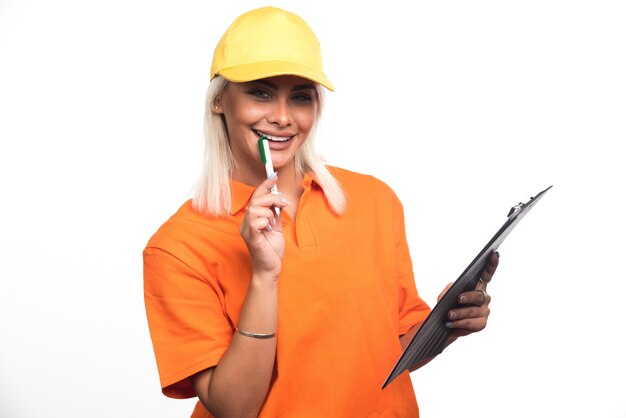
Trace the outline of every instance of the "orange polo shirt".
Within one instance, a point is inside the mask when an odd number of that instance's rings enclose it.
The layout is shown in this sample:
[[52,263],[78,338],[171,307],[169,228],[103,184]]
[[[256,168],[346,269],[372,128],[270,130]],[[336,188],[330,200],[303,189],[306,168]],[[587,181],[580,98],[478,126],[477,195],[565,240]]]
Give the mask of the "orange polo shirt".
[[[277,374],[260,414],[264,418],[287,417],[305,418],[419,417],[418,408],[409,376],[407,371],[382,391],[381,386],[401,353],[399,337],[426,318],[430,309],[417,294],[406,240],[402,205],[391,189],[376,178],[335,168],[329,168],[345,190],[348,204],[346,212],[339,217],[330,210],[321,187],[308,175],[303,182],[304,191],[295,221],[284,210],[281,216],[286,245],[278,291],[279,298],[276,365]],[[251,259],[239,231],[245,208],[254,188],[232,180],[232,216],[217,218],[204,216],[193,210],[189,200],[154,234],[144,251],[144,285],[146,310],[163,392],[168,397],[186,398],[195,396],[188,376],[217,364],[231,341],[251,276]],[[199,402],[192,417],[211,417]]]

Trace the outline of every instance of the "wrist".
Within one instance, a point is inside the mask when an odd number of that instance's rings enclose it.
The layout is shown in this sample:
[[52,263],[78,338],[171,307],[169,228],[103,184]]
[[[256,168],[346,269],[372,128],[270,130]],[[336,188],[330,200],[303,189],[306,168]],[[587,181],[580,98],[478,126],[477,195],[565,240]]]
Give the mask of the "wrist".
[[279,277],[279,273],[265,272],[259,272],[253,271],[251,281],[251,286],[253,285],[259,287],[273,289],[271,288],[277,287]]

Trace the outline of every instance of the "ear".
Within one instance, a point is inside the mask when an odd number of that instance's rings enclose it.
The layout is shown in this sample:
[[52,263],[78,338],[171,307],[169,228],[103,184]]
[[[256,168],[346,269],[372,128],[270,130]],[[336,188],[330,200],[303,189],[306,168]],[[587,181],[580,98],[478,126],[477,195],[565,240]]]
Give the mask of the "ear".
[[211,109],[213,113],[218,114],[223,114],[224,112],[223,107],[220,96],[216,97],[212,104]]

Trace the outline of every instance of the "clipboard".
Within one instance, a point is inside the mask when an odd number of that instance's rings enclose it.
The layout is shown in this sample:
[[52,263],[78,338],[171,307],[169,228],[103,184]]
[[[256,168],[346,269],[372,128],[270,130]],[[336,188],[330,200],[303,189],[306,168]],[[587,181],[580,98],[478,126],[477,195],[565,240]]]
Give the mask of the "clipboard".
[[533,197],[526,203],[520,203],[509,210],[506,221],[452,285],[435,306],[425,320],[422,325],[406,347],[382,386],[382,390],[402,373],[418,362],[429,358],[433,358],[444,350],[446,341],[452,330],[446,326],[448,311],[458,306],[457,297],[461,293],[475,289],[481,272],[488,262],[491,254],[497,249],[513,229],[552,186],[550,186]]

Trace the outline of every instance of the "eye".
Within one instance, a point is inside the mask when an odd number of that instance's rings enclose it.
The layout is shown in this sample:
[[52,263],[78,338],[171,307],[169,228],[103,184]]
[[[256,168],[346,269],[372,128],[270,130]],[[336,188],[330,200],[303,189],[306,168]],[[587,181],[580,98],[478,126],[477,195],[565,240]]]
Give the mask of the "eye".
[[256,88],[251,88],[247,93],[252,96],[259,99],[268,99],[271,97],[270,93],[266,90],[262,88],[254,87]]
[[292,100],[297,103],[304,104],[305,104],[309,103],[313,101],[313,95],[309,93],[300,92],[298,93],[297,93],[292,96]]

